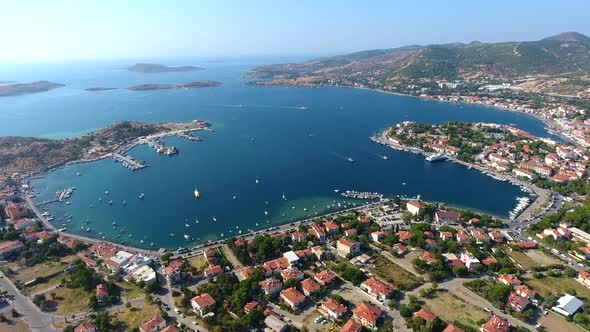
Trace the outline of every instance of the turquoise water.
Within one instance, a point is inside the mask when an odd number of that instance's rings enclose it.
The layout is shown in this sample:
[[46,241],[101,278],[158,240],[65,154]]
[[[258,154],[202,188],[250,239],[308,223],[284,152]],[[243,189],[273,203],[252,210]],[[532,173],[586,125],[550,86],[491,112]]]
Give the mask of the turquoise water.
[[[189,73],[137,74],[118,69],[138,61],[100,63],[44,64],[34,68],[0,68],[0,79],[23,80],[46,79],[67,84],[67,87],[40,94],[0,99],[0,134],[51,137],[76,136],[119,120],[162,121],[186,121],[201,119],[211,122],[215,132],[197,133],[205,138],[203,142],[194,142],[178,138],[166,138],[164,144],[176,146],[181,153],[174,156],[162,156],[146,146],[135,147],[129,154],[148,163],[148,168],[133,173],[110,160],[59,168],[32,182],[39,202],[54,197],[56,191],[69,186],[77,187],[69,205],[58,203],[45,206],[57,219],[66,214],[73,217],[67,231],[144,246],[153,241],[155,247],[175,247],[186,244],[182,234],[190,235],[196,242],[234,235],[238,232],[290,221],[337,208],[337,203],[343,201],[333,189],[378,191],[387,195],[420,195],[424,198],[504,216],[515,206],[517,197],[524,195],[519,188],[451,163],[427,163],[422,156],[392,150],[369,141],[371,135],[401,121],[442,122],[451,120],[496,122],[515,125],[536,135],[548,136],[542,123],[528,116],[475,105],[458,105],[385,94],[366,90],[338,88],[268,87],[247,87],[242,76],[251,64],[279,61],[275,59],[228,60],[222,63],[209,63],[202,59],[158,60],[169,65],[179,64],[204,66],[208,70]],[[98,86],[123,88],[134,84],[187,82],[200,79],[223,81],[222,87],[186,90],[134,91],[121,90],[86,92],[83,88]],[[202,199],[196,200],[192,192],[197,186]],[[300,105],[308,106],[308,110],[295,109]],[[389,160],[380,159],[379,155],[389,155]],[[82,231],[81,227],[89,227],[91,232]],[[111,228],[114,220],[118,225],[117,229]],[[146,199],[137,198],[143,191]]]

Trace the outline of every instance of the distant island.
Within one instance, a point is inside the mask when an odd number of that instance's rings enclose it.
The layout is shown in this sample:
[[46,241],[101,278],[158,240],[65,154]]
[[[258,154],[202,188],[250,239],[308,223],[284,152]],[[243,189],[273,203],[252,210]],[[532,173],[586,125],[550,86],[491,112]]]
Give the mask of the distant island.
[[104,87],[93,87],[91,88],[87,88],[84,90],[89,91],[101,91],[114,90],[118,88]]
[[4,84],[15,83],[15,81],[6,81],[0,80],[0,84]]
[[184,72],[191,71],[204,70],[204,68],[193,66],[183,66],[173,67],[160,64],[137,63],[136,65],[124,68],[130,71],[142,73],[153,73],[176,72]]
[[37,172],[47,170],[62,165],[67,162],[82,161],[91,161],[107,157],[114,153],[126,150],[131,144],[137,144],[137,139],[146,136],[170,133],[179,133],[206,129],[211,126],[205,121],[196,120],[189,123],[148,123],[125,121],[118,122],[106,128],[76,138],[64,139],[50,139],[30,137],[0,137],[0,176],[6,176],[15,173]]
[[0,97],[22,95],[48,91],[54,89],[66,86],[63,84],[47,81],[35,81],[37,82],[26,83],[8,84],[0,85]]
[[156,83],[148,84],[144,84],[128,87],[129,90],[139,91],[148,90],[174,89],[182,89],[210,87],[216,87],[221,85],[221,83],[216,81],[202,80],[204,81],[198,81],[180,84],[154,84]]

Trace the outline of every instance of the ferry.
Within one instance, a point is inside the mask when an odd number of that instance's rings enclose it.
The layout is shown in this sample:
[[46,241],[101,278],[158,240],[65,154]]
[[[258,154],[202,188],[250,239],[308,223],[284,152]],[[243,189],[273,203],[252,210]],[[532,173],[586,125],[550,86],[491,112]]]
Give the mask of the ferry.
[[195,197],[198,198],[200,197],[200,194],[198,190],[196,189],[195,188],[194,193]]
[[434,154],[430,155],[427,157],[426,158],[427,161],[432,162],[443,161],[447,159],[448,158],[445,154],[437,153],[439,154]]

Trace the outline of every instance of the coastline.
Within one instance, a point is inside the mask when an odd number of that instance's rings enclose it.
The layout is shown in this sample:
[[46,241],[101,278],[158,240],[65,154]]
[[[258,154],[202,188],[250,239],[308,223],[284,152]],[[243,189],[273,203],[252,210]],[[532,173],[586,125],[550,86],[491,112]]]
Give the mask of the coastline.
[[[505,178],[515,185],[526,187],[529,192],[530,193],[534,194],[534,200],[521,212],[511,221],[518,222],[525,221],[535,217],[533,214],[538,209],[549,199],[550,193],[546,190],[538,187],[532,184],[518,179],[508,174],[503,174],[491,169],[475,164],[459,160],[456,158],[447,155],[448,160],[466,167],[470,167],[484,173],[492,174],[496,176]],[[413,153],[421,154],[427,156],[427,152],[419,148],[406,146],[394,143],[388,140],[387,135],[388,128],[387,130],[383,131],[380,136],[374,136],[370,138],[373,142],[384,145],[397,150],[406,151]]]

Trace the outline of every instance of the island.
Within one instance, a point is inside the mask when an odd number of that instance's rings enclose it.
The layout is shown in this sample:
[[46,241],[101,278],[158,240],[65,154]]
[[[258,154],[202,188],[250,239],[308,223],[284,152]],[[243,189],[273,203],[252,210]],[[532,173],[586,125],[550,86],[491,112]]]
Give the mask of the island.
[[48,81],[37,81],[29,83],[24,83],[8,84],[0,85],[0,97],[22,95],[48,91],[57,88],[63,87],[66,85],[62,84]]
[[103,91],[114,90],[118,88],[106,87],[93,87],[91,88],[86,88],[85,91],[92,91],[90,92],[99,91]]
[[153,73],[176,72],[184,72],[193,71],[204,70],[204,68],[193,66],[181,66],[175,67],[158,64],[138,63],[134,65],[126,68],[129,71],[143,73]]
[[212,87],[216,87],[221,85],[221,83],[216,81],[202,80],[203,81],[198,81],[186,83],[178,84],[158,84],[154,83],[144,84],[128,87],[128,90],[140,91],[145,90],[151,90],[174,89],[186,89],[195,88]]
[[141,162],[134,161],[124,155],[126,151],[138,144],[149,144],[158,152],[166,154],[172,154],[176,152],[175,148],[165,147],[156,140],[165,136],[174,135],[196,141],[201,139],[196,136],[190,135],[190,132],[207,129],[211,126],[206,121],[196,120],[189,123],[149,123],[126,121],[118,122],[106,128],[76,138],[62,139],[51,139],[28,137],[0,137],[0,176],[8,176],[18,172],[22,174],[42,172],[67,163],[95,161],[102,158],[111,157],[120,162],[128,168],[135,169],[142,168]]

